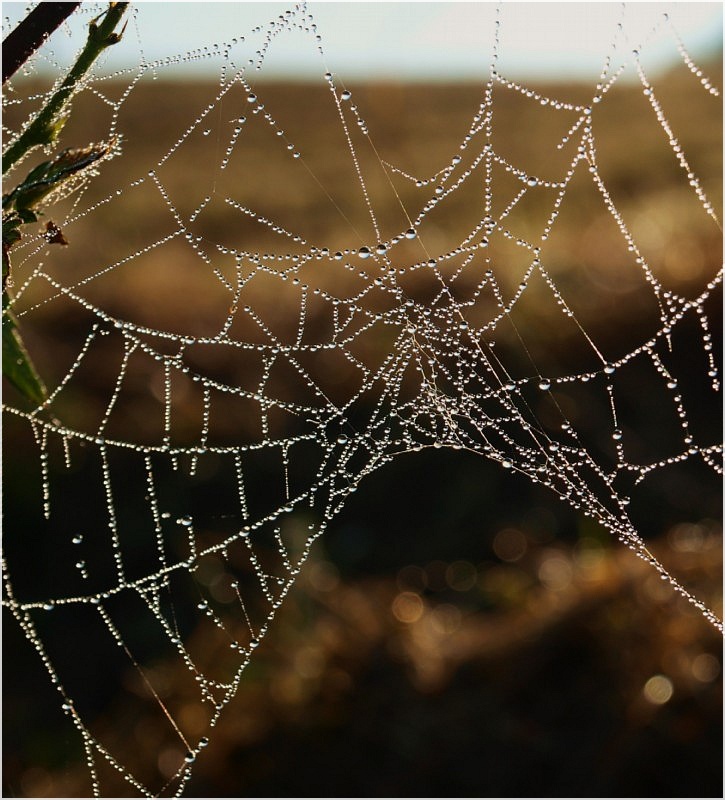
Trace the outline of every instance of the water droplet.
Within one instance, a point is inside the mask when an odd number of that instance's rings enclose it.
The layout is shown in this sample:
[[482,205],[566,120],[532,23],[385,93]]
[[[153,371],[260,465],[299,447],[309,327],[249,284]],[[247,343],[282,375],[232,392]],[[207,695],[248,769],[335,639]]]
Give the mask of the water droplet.
[[417,235],[416,231],[412,228],[411,228],[406,231],[405,236],[408,239],[415,239]]
[[526,182],[529,187],[535,187],[539,184],[537,178],[533,177],[529,177]]
[[612,375],[615,371],[615,367],[610,364],[606,364],[608,365],[605,365],[604,370],[605,374]]
[[351,93],[349,90],[345,90],[341,93],[340,98],[345,101],[349,100],[351,97]]
[[83,540],[83,535],[79,534],[72,539],[72,543],[76,545],[80,544]]
[[255,94],[251,93],[248,96],[248,102],[253,103],[255,103],[257,101],[257,97]]
[[550,389],[551,385],[550,381],[546,380],[547,379],[542,379],[539,383],[539,389],[543,391],[547,391]]
[[622,434],[621,430],[617,429],[615,429],[612,434],[612,439],[618,441],[622,439]]
[[365,246],[363,246],[358,250],[358,254],[360,258],[366,259],[370,257],[371,256],[371,252],[369,248]]
[[382,244],[378,244],[376,248],[376,253],[379,255],[383,255],[387,253],[387,249],[386,245]]
[[185,759],[184,759],[186,763],[192,763],[195,761],[196,755],[192,752],[188,752],[185,757]]

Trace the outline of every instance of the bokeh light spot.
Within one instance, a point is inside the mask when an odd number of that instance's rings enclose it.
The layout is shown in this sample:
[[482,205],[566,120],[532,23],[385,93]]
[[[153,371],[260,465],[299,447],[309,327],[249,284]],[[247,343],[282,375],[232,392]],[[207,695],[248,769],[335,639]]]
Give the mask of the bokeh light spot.
[[573,574],[572,566],[568,560],[559,554],[547,557],[541,564],[538,571],[538,575],[539,579],[545,587],[551,591],[562,591],[568,588],[572,582]]
[[527,544],[525,535],[519,530],[514,528],[506,528],[499,531],[496,535],[493,542],[493,548],[497,557],[504,561],[511,562],[518,561],[525,553],[527,549]]
[[471,562],[460,560],[454,562],[447,567],[445,575],[448,586],[455,591],[462,592],[468,591],[474,587],[477,581],[478,576],[476,567]]
[[401,622],[409,624],[417,621],[421,618],[424,609],[422,600],[419,595],[412,592],[402,592],[395,597],[392,606],[392,610],[394,617]]
[[441,604],[432,611],[430,616],[433,629],[440,634],[449,634],[453,633],[461,627],[462,617],[461,611],[455,606],[450,604]]
[[705,538],[705,532],[701,526],[696,524],[683,523],[672,527],[668,533],[668,539],[672,548],[679,552],[697,552],[702,550]]
[[720,673],[720,664],[718,660],[714,655],[707,653],[702,653],[694,658],[691,666],[691,670],[695,679],[703,683],[709,683],[714,681]]
[[643,691],[645,697],[648,702],[657,705],[662,705],[668,702],[671,698],[673,694],[673,685],[669,678],[661,674],[657,674],[648,679],[644,686]]

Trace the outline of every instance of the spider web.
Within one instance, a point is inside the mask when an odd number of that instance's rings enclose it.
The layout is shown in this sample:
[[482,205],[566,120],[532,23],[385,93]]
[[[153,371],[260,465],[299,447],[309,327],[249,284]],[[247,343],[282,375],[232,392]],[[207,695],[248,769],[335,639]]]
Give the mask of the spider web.
[[[702,382],[719,405],[720,375],[711,328],[723,271],[700,277],[698,287],[672,288],[658,258],[649,258],[608,182],[596,122],[630,73],[641,83],[641,115],[650,114],[699,216],[719,232],[718,216],[672,127],[642,59],[647,44],[628,41],[624,14],[595,85],[578,101],[558,99],[508,79],[499,66],[500,17],[491,31],[491,58],[478,101],[444,164],[413,165],[388,155],[357,96],[330,70],[313,16],[303,3],[243,36],[153,63],[140,56],[138,69],[88,77],[75,104],[89,100],[107,111],[92,118],[99,139],[116,140],[121,153],[136,136],[153,138],[157,155],[146,165],[118,158],[52,212],[69,239],[90,239],[97,259],[79,264],[71,248],[52,248],[42,234],[27,236],[13,252],[12,308],[42,366],[43,337],[63,337],[56,359],[41,370],[49,383],[49,400],[32,410],[10,397],[4,404],[6,447],[38,450],[37,471],[5,489],[4,605],[40,658],[63,709],[81,736],[94,796],[114,770],[140,795],[182,794],[198,758],[312,548],[366,477],[404,453],[442,447],[471,451],[529,479],[600,524],[647,562],[721,631],[720,619],[655,558],[635,521],[636,500],[659,475],[677,492],[679,469],[720,476],[722,451],[686,385]],[[616,308],[583,296],[563,269],[557,222],[579,186],[587,186],[618,240],[611,280],[634,283],[643,297],[636,320],[617,319]],[[118,659],[135,672],[181,750],[167,778],[88,720],[86,695],[97,671]],[[219,63],[220,76],[214,92],[173,140],[154,139],[154,122],[133,116],[139,86],[200,59]],[[279,36],[300,35],[320,67],[317,87],[328,116],[311,118],[289,112],[258,77]],[[504,97],[539,106],[561,129],[538,166],[525,156],[529,130],[518,143],[499,136],[497,114]],[[18,127],[4,129],[9,142],[49,90],[22,95],[22,81],[53,56],[42,50],[4,98],[6,112],[21,108]],[[715,97],[720,93],[691,59],[666,14],[659,19],[692,75],[693,89]],[[632,328],[632,347],[615,353],[597,320],[606,315]],[[157,666],[165,659],[185,665],[189,681],[169,694]],[[344,155],[349,195],[337,196],[326,159],[333,150]],[[660,413],[652,426],[643,425],[634,396],[642,385]],[[307,202],[319,209],[317,225],[302,231],[298,211]],[[89,636],[99,642],[98,663],[80,663]],[[207,162],[190,166],[186,153],[204,140]],[[165,225],[150,229],[144,222],[150,208],[165,214]],[[165,302],[181,294],[188,314],[167,313]],[[553,330],[566,329],[570,352],[563,352]],[[200,710],[192,723],[184,710],[192,700]]]

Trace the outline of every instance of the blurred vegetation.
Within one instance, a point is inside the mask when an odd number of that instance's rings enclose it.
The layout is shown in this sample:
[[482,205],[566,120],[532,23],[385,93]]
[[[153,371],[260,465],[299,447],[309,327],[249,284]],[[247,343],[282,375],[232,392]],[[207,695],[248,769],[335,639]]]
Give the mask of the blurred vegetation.
[[[72,186],[113,148],[105,144],[65,150],[51,159],[36,165],[18,185],[6,192],[4,183],[2,205],[2,284],[3,316],[2,321],[3,377],[35,408],[47,399],[45,387],[25,347],[10,306],[11,298],[8,282],[12,285],[10,251],[22,239],[24,227],[37,222],[53,199],[72,190]],[[2,164],[3,176],[31,152],[41,148],[46,156],[57,140],[67,118],[65,112],[80,81],[102,51],[120,41],[121,34],[114,32],[129,3],[112,3],[104,14],[90,22],[87,43],[61,84],[56,87],[43,106],[3,153]],[[48,21],[48,28],[3,77],[3,84],[60,21]],[[68,245],[61,230],[48,219],[45,234],[50,243]],[[12,32],[17,41],[33,37],[26,32],[31,15]],[[69,11],[64,11],[61,20]]]
[[[429,451],[405,456],[368,478],[319,544],[243,676],[238,695],[210,737],[187,793],[193,796],[719,796],[722,788],[721,637],[628,549],[536,487],[469,453]],[[123,150],[84,191],[81,207],[88,208],[123,186],[124,193],[62,229],[70,244],[43,266],[69,286],[161,239],[176,228],[174,217],[150,182],[127,188],[153,168],[185,219],[207,195],[216,194],[192,227],[200,242],[260,252],[279,248],[278,238],[222,201],[229,196],[329,250],[376,243],[327,87],[260,83],[257,93],[347,218],[346,224],[306,169],[290,170],[288,153],[270,146],[271,134],[261,115],[251,116],[243,92],[233,92],[162,166],[158,162],[218,92],[218,85],[167,85],[148,76],[133,88],[117,119]],[[653,269],[665,286],[691,297],[717,272],[722,250],[721,233],[701,209],[640,89],[623,84],[594,111],[599,165],[604,180]],[[661,327],[650,293],[590,180],[575,178],[542,259],[605,356],[614,360]],[[83,614],[54,610],[55,621],[39,623],[55,662],[77,692],[95,735],[145,781],[161,787],[184,755],[138,675],[109,651]],[[80,740],[61,711],[35,654],[11,620],[4,632],[4,796],[83,796],[90,790]],[[118,318],[195,336],[214,331],[228,298],[188,244],[176,238],[82,286],[84,298]],[[711,607],[721,612],[721,486],[691,462],[653,476],[632,503],[632,516],[659,558]],[[350,87],[381,157],[413,175],[427,178],[450,162],[483,95],[479,85],[412,86],[390,83]],[[23,425],[8,418],[4,428],[6,540],[16,575],[26,571],[40,596],[50,595],[62,562],[44,543],[37,450]],[[718,216],[722,217],[722,109],[683,68],[654,83],[658,97]],[[495,149],[529,173],[553,180],[566,160],[554,147],[571,120],[499,87],[494,96]],[[23,297],[24,336],[41,376],[53,387],[76,355],[94,317],[67,301],[32,288]],[[590,353],[541,287],[532,283],[515,323],[544,374],[566,374],[589,366]],[[629,451],[646,460],[671,446],[660,376],[633,369],[617,390]],[[205,720],[187,667],[153,647],[142,627],[128,638],[189,736],[203,734]],[[689,382],[699,440],[722,440],[720,400],[708,387],[698,330],[684,326],[672,356]],[[119,359],[98,357],[58,402],[64,418],[86,430],[98,423],[115,380]],[[108,430],[119,437],[158,442],[159,374],[130,373],[127,394]],[[444,252],[480,219],[480,183],[470,182],[419,235],[431,252]],[[118,98],[126,87],[109,82],[79,96],[63,135],[71,142],[104,138],[113,112],[102,97]],[[408,226],[376,156],[353,130],[372,201],[387,236]],[[583,388],[558,397],[572,422],[604,450],[609,411],[599,392]],[[296,328],[296,306],[275,281],[258,281],[246,298],[273,326]],[[103,497],[91,481],[98,464],[84,456],[62,502],[89,515],[102,513]],[[554,196],[544,189],[510,216],[509,229],[527,239],[541,230]],[[221,473],[200,478],[193,512],[215,518],[232,480]],[[198,438],[199,403],[191,386],[175,407],[174,428],[180,440]],[[221,443],[254,437],[254,422],[229,412],[214,417],[212,435]],[[230,653],[200,625],[189,637],[208,663],[224,668]],[[207,371],[241,384],[242,368],[209,351],[198,354]],[[501,246],[499,278],[506,292],[517,285],[526,265]],[[432,189],[392,179],[406,208],[417,207]],[[218,169],[240,112],[249,118],[228,170]],[[539,90],[575,103],[588,96],[581,86],[556,84]],[[355,291],[355,281],[333,274],[318,279],[343,297]],[[102,784],[111,795],[130,793],[117,774],[101,765]],[[327,320],[312,301],[307,323],[310,336],[323,336]],[[718,291],[709,307],[717,356],[721,353]],[[193,580],[212,587],[221,567],[212,564]],[[401,263],[421,257],[416,242],[395,252]],[[388,346],[383,340],[369,344],[371,364]],[[9,106],[3,123],[13,130],[21,120]],[[261,502],[270,489],[260,477],[254,485]],[[496,346],[516,349],[503,330]]]

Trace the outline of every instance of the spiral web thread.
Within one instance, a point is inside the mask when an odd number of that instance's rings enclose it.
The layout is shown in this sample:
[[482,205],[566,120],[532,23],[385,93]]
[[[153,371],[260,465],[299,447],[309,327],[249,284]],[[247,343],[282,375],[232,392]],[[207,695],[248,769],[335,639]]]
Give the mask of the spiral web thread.
[[[221,65],[217,93],[158,161],[143,173],[130,164],[128,182],[89,201],[87,186],[74,195],[60,224],[70,234],[139,188],[156,195],[168,210],[173,228],[148,237],[144,245],[71,280],[51,267],[56,253],[41,234],[26,237],[14,253],[12,306],[23,329],[53,304],[63,304],[89,323],[74,356],[42,406],[31,411],[4,403],[6,427],[25,425],[39,451],[44,529],[59,560],[53,586],[44,596],[14,567],[6,532],[3,603],[43,662],[64,710],[82,737],[94,795],[102,794],[102,766],[110,765],[142,796],[181,795],[222,711],[235,695],[246,667],[317,540],[366,476],[405,452],[444,447],[475,452],[552,490],[571,507],[594,519],[646,561],[720,631],[723,623],[652,555],[627,514],[631,491],[661,469],[697,461],[721,475],[722,444],[696,440],[678,376],[668,357],[678,325],[694,320],[699,327],[711,392],[721,392],[706,304],[723,280],[720,269],[694,297],[668,290],[644,256],[598,167],[596,117],[628,68],[637,74],[644,97],[703,213],[720,229],[716,213],[676,138],[640,59],[620,24],[587,104],[565,103],[507,79],[498,69],[499,21],[494,25],[489,73],[481,85],[482,100],[449,163],[430,176],[413,175],[383,157],[353,95],[330,71],[312,13],[301,3],[245,37],[154,63],[109,76],[126,87],[115,100],[106,91],[108,77],[90,76],[83,86],[113,110],[108,139],[133,135],[118,126],[136,84],[191,60],[212,59]],[[583,173],[594,186],[656,304],[660,327],[629,351],[610,361],[585,327],[547,260],[547,246],[569,188]],[[131,772],[85,721],[83,696],[75,699],[42,633],[67,609],[86,609],[141,678],[185,753],[172,777],[160,784]],[[351,221],[303,151],[264,105],[265,84],[253,85],[277,36],[300,32],[316,55],[368,218],[366,231]],[[210,335],[152,327],[117,315],[93,302],[93,284],[179,241],[226,299],[222,324]],[[325,197],[328,213],[341,218],[351,244],[336,250],[254,209],[254,197],[222,193],[216,181],[245,147],[245,128],[254,117],[268,131],[268,147],[283,152],[290,169],[305,171]],[[630,458],[617,404],[617,377],[643,361],[654,369],[679,423],[679,444],[665,457],[636,463]],[[501,155],[494,145],[497,94],[510,91],[566,120],[557,148],[570,159],[558,176],[533,175]],[[594,367],[569,374],[542,374],[516,319],[517,310],[534,283],[585,342]],[[207,720],[205,736],[191,738],[177,718],[173,699],[160,696],[133,628],[139,626],[187,668]],[[231,134],[216,137],[214,178],[190,200],[168,188],[164,167],[178,168],[188,139],[209,134],[215,117],[236,108]],[[557,390],[592,384],[609,407],[608,453],[589,446],[557,401]],[[160,426],[156,441],[109,435],[138,368],[158,380],[152,403]],[[99,420],[75,423],[65,403],[95,352],[118,365]],[[427,227],[441,206],[473,182],[480,188],[477,224],[443,250],[427,243]],[[247,251],[241,234],[235,247],[200,234],[198,225],[214,202],[270,233],[277,246],[264,253]],[[78,458],[94,461],[103,508],[94,522],[63,501],[63,476]],[[215,528],[182,507],[184,498],[207,474],[226,476],[235,496]],[[508,224],[530,195],[543,192],[551,199],[545,222],[535,238],[521,238]],[[371,155],[398,201],[402,223],[395,228],[379,215],[367,172]],[[237,381],[215,377],[194,354],[210,349],[245,363]],[[693,62],[666,15],[659,18],[702,92],[720,93]],[[230,655],[224,664],[206,663],[202,649],[186,640],[201,625],[208,640],[225,642]],[[196,399],[197,433],[176,430],[179,384]],[[214,417],[235,412],[244,423],[238,441],[214,442]],[[558,426],[541,423],[534,408],[545,395],[558,415]],[[281,327],[259,285],[290,305]],[[522,272],[516,286],[507,286],[498,246]],[[343,365],[353,375],[343,397],[329,375]],[[78,556],[89,538],[105,543],[106,558]],[[402,200],[401,184],[412,184],[425,197],[416,207]],[[214,587],[193,577],[214,563]],[[424,279],[433,289],[423,301],[411,287]],[[262,473],[267,494],[264,508],[253,485]],[[387,352],[376,358],[371,339],[388,341]],[[311,324],[312,306],[327,328]],[[523,370],[512,365],[510,351],[517,351]],[[298,385],[293,396],[282,388],[294,380]],[[11,91],[4,102],[21,103]]]

